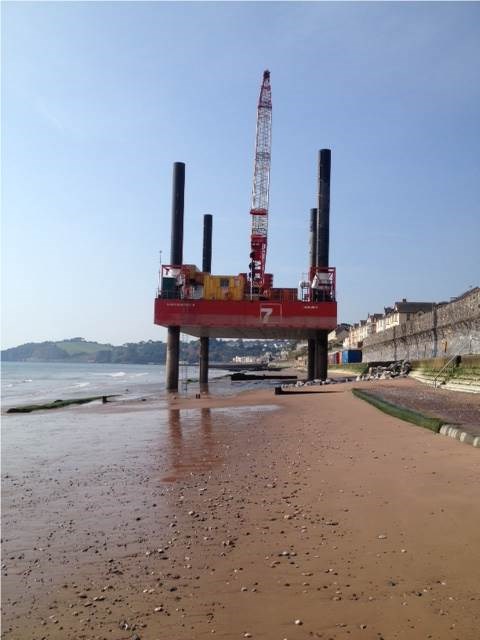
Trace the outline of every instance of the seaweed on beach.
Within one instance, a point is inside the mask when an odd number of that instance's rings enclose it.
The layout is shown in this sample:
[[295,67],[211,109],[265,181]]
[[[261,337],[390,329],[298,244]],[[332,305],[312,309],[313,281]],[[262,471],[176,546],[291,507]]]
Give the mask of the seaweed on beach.
[[65,399],[66,400],[59,399],[49,403],[28,405],[25,405],[17,407],[12,407],[7,410],[6,413],[29,413],[34,411],[56,409],[72,405],[79,405],[89,403],[98,400],[102,400],[105,404],[111,396],[94,396],[85,398]]
[[391,403],[371,393],[359,388],[353,388],[352,391],[354,395],[374,406],[383,412],[403,420],[431,430],[438,433],[445,422],[439,418],[428,416],[408,408]]

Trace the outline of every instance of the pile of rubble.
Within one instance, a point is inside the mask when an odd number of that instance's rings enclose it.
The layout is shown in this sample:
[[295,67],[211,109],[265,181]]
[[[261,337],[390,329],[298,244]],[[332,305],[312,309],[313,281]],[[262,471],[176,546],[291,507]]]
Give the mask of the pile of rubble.
[[282,384],[279,388],[287,390],[303,387],[337,384],[356,381],[364,381],[381,380],[406,377],[411,370],[411,365],[410,361],[404,360],[385,365],[380,365],[369,367],[367,373],[353,377],[348,377],[335,379],[329,378],[325,380],[316,379],[304,382],[299,380],[293,383],[287,384]]
[[294,388],[316,386],[323,385],[338,384],[355,381],[355,377],[344,377],[346,378],[335,379],[327,378],[326,380],[316,379],[308,381],[297,381],[296,383],[288,384],[281,384],[282,388]]
[[362,375],[356,376],[356,381],[381,380],[407,376],[411,370],[411,363],[407,359],[402,361],[395,362],[385,366],[381,366],[369,367],[368,372]]
[[322,385],[329,384],[333,383],[334,381],[330,379],[323,380],[319,379],[316,379],[312,380],[303,382],[301,381],[297,381],[296,385],[297,387],[304,386]]

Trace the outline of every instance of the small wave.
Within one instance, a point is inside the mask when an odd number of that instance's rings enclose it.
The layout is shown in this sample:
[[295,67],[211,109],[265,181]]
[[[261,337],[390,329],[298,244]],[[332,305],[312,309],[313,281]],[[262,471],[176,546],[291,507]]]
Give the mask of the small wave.
[[138,373],[132,374],[132,377],[141,377],[149,375],[149,373],[147,372],[140,372],[142,373]]
[[107,374],[111,377],[122,377],[126,375],[126,373],[124,372],[115,372],[117,373],[113,373]]
[[31,379],[25,379],[21,381],[24,383],[29,383],[34,381]]
[[68,388],[82,388],[90,385],[90,383],[88,382],[79,382],[81,383],[77,383],[70,387]]

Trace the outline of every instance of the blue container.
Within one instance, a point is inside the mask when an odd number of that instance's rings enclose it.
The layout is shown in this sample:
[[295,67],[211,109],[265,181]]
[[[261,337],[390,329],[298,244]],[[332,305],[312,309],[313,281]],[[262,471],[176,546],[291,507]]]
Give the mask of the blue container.
[[352,349],[348,350],[344,350],[342,353],[342,364],[358,363],[362,363],[362,351],[358,349]]

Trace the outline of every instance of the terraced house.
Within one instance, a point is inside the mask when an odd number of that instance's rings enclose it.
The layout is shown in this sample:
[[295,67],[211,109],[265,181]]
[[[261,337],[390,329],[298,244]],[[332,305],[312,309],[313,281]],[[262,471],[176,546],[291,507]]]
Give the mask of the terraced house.
[[376,322],[376,330],[371,333],[375,333],[400,325],[414,318],[423,315],[424,313],[432,311],[435,303],[431,302],[409,302],[405,298],[400,302],[395,302],[394,307],[392,308],[386,306],[384,315],[379,317],[379,318]]

